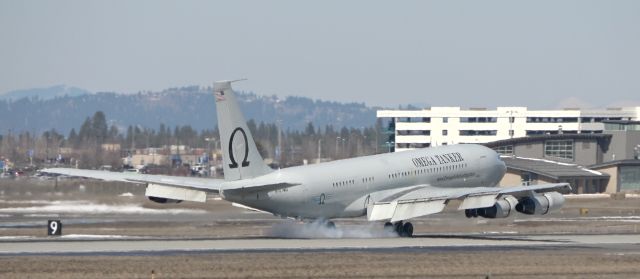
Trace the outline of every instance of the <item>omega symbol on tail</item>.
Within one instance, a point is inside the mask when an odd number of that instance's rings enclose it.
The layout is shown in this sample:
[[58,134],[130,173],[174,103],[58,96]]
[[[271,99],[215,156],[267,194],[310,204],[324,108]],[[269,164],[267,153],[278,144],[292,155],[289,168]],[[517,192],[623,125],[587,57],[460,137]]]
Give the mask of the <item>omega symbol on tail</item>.
[[238,168],[238,164],[234,156],[233,149],[233,141],[237,132],[241,132],[242,135],[244,140],[244,144],[245,148],[244,157],[241,164],[242,167],[246,167],[249,166],[250,162],[248,160],[248,155],[249,151],[248,142],[247,136],[245,132],[242,128],[238,127],[233,131],[229,140],[229,158],[231,162],[229,165],[230,168]]

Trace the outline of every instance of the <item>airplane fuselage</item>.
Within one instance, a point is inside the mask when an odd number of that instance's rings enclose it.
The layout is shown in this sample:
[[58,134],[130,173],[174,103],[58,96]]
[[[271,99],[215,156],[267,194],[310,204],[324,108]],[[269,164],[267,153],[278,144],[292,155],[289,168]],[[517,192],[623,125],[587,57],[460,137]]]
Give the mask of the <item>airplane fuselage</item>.
[[[437,188],[472,187],[495,187],[502,178],[506,170],[505,165],[495,151],[481,145],[463,144],[420,149],[409,151],[375,155],[282,169],[256,178],[226,182],[221,187],[221,195],[227,200],[285,217],[310,218],[358,217],[366,214],[367,205],[395,193],[401,193],[419,185]],[[236,194],[225,193],[224,188],[237,188],[242,185],[258,185],[275,181],[295,182],[296,186],[276,190]]]

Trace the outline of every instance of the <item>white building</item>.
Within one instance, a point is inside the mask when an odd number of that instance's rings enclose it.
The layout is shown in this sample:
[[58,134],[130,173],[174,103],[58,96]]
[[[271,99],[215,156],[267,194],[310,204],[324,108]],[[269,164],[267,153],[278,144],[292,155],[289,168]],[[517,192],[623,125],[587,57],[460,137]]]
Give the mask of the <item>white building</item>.
[[377,118],[390,118],[391,122],[390,128],[396,131],[390,137],[388,143],[394,145],[396,151],[423,147],[463,143],[484,143],[499,140],[536,135],[567,133],[602,133],[604,127],[603,120],[640,120],[640,107],[593,109],[533,110],[529,110],[525,107],[499,107],[494,110],[480,108],[462,109],[458,107],[433,107],[428,109],[418,110],[377,110]]

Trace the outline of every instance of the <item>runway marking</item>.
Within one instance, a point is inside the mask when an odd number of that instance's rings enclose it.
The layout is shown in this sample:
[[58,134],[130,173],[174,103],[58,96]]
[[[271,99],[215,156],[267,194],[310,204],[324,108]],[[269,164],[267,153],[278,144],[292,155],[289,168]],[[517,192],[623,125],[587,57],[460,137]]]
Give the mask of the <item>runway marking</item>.
[[47,241],[42,239],[36,240],[8,241],[0,242],[0,255],[40,254],[125,253],[163,252],[199,252],[210,251],[214,252],[255,251],[294,251],[317,250],[352,250],[391,249],[489,247],[513,248],[530,247],[560,246],[564,247],[586,245],[640,244],[640,235],[545,235],[523,236],[467,236],[435,237],[431,236],[411,238],[342,239],[274,239],[266,238],[232,239],[160,240],[156,239],[142,240],[91,240],[87,241],[69,240],[64,241],[54,240]]

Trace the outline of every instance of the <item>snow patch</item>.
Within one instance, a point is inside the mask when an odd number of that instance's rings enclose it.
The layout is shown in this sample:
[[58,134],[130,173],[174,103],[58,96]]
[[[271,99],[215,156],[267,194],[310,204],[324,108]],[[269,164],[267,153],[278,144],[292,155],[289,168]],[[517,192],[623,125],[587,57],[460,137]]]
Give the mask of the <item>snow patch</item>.
[[42,206],[20,207],[16,207],[0,208],[0,213],[29,214],[60,214],[64,213],[87,214],[169,214],[173,215],[182,214],[203,214],[207,212],[205,210],[189,209],[157,209],[145,208],[140,205],[132,204],[117,205],[101,204],[97,204],[86,202],[77,202],[66,202],[54,203]]
[[60,238],[67,239],[115,239],[132,238],[136,238],[134,237],[122,235],[100,235],[80,234],[67,234],[69,235],[64,235],[60,236]]
[[601,216],[599,217],[589,217],[567,218],[531,218],[527,219],[513,220],[517,223],[524,222],[572,222],[595,221],[617,222],[634,223],[640,223],[640,216]]
[[23,216],[26,217],[35,217],[39,218],[43,217],[48,218],[56,218],[61,216],[58,214],[27,214]]
[[0,241],[13,240],[31,239],[35,237],[31,236],[0,236]]

